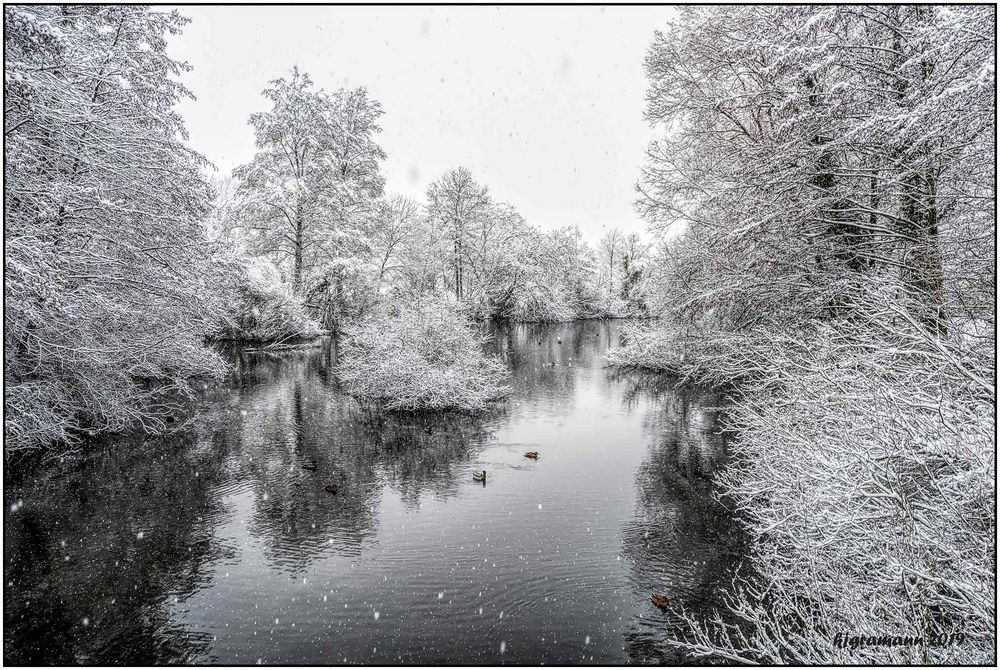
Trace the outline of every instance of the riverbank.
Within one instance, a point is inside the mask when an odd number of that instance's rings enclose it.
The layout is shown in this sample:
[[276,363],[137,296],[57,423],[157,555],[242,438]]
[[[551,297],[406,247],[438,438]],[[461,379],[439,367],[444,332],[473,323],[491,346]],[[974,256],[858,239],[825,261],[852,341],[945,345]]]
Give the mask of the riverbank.
[[[770,587],[765,591],[750,582],[728,592],[727,610],[741,613],[744,635],[734,639],[713,623],[689,617],[689,631],[676,642],[692,652],[731,661],[810,664],[987,663],[992,657],[996,584],[993,566],[995,515],[995,396],[993,387],[945,343],[926,340],[918,330],[910,333],[902,355],[899,330],[883,341],[870,332],[864,349],[848,346],[835,329],[817,329],[807,337],[735,338],[684,356],[681,342],[670,348],[662,331],[646,343],[639,334],[613,360],[650,367],[675,365],[691,379],[732,382],[727,427],[734,432],[732,466],[718,478],[722,494],[735,501],[750,534],[752,564]],[[913,645],[840,645],[834,635],[846,631],[913,638],[924,641]],[[930,642],[960,635],[961,644],[939,645]]]

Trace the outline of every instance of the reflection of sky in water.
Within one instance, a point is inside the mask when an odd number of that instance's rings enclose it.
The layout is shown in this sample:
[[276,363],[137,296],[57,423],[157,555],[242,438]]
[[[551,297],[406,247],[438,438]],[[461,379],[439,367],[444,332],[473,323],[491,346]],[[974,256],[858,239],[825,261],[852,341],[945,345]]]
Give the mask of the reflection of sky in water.
[[[675,389],[663,378],[604,369],[602,354],[617,342],[617,325],[596,321],[570,324],[499,326],[489,347],[511,366],[512,396],[494,414],[479,420],[463,417],[372,419],[336,389],[334,348],[324,346],[285,354],[232,354],[238,372],[231,383],[209,392],[197,418],[163,439],[118,438],[86,459],[5,486],[5,503],[26,502],[5,520],[7,660],[15,662],[91,662],[354,663],[565,663],[675,660],[662,641],[676,621],[647,602],[650,591],[662,592],[690,610],[710,606],[733,557],[729,521],[707,493],[724,452],[715,428],[717,398]],[[487,485],[472,482],[471,473],[486,469]],[[59,542],[68,537],[73,550],[68,561]],[[522,457],[528,449],[542,452],[537,462]],[[331,481],[340,487],[336,496],[323,490]],[[28,642],[30,635],[44,635],[47,642]]]

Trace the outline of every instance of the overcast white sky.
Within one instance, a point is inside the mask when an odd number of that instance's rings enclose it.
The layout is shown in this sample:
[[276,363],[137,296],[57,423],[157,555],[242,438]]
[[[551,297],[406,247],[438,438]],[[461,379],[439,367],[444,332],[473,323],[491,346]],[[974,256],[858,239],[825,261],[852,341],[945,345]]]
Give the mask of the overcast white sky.
[[389,156],[383,167],[389,193],[402,193],[423,201],[427,184],[449,168],[465,164],[498,200],[514,204],[529,222],[546,229],[576,223],[590,241],[597,241],[605,227],[617,226],[628,232],[645,230],[632,205],[644,148],[653,135],[642,117],[645,87],[642,60],[654,30],[663,26],[674,10],[669,7],[179,7],[192,20],[183,35],[170,40],[170,53],[195,67],[183,80],[198,98],[179,107],[191,134],[191,145],[225,172],[253,157],[254,143],[247,116],[267,107],[260,93],[268,80],[284,75],[296,63],[323,89],[364,85],[385,110],[379,141]]

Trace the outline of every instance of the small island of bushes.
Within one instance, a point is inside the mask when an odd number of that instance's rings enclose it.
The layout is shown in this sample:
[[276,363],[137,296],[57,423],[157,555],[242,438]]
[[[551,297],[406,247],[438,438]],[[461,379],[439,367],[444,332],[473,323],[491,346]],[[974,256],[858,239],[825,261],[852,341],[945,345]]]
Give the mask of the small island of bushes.
[[407,412],[454,410],[468,412],[483,411],[510,392],[502,383],[507,373],[500,360],[483,352],[481,345],[484,338],[476,334],[474,325],[439,296],[426,294],[407,304],[386,304],[347,329],[342,345],[343,358],[339,367],[339,377],[346,391],[371,408]]

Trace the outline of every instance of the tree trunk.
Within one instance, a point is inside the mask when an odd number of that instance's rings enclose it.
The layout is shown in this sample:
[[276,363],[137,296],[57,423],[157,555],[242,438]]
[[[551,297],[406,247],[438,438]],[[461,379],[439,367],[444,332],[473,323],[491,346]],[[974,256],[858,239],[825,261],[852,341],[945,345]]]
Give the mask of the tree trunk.
[[461,299],[462,297],[462,283],[463,279],[462,266],[462,253],[461,240],[456,236],[454,247],[455,251],[454,262],[454,270],[455,292],[456,298]]
[[946,334],[943,303],[943,273],[938,238],[939,216],[936,198],[936,180],[934,176],[915,172],[904,180],[902,213],[905,223],[900,224],[903,233],[913,240],[904,251],[901,272],[901,277],[911,296],[920,303],[917,317],[934,332],[940,335]]
[[296,206],[295,230],[294,263],[294,289],[297,294],[301,294],[303,261],[304,227],[304,220],[301,202]]

